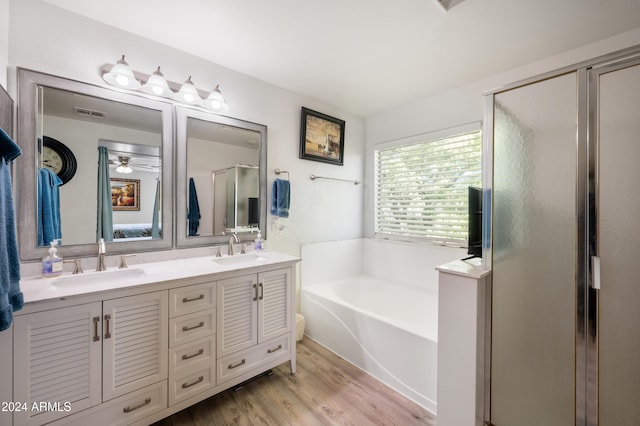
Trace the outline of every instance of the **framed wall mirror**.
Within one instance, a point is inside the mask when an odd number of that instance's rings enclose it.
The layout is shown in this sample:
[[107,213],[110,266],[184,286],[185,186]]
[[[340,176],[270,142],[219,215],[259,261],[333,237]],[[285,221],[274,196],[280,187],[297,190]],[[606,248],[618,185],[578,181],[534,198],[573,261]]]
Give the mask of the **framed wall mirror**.
[[[128,253],[171,248],[173,244],[172,105],[165,102],[23,69],[18,69],[19,139],[24,158],[17,170],[18,206],[20,213],[18,228],[21,260],[40,260],[46,253],[51,239],[60,239],[62,256],[92,256],[97,253],[96,242],[103,237],[108,244],[107,253]],[[51,197],[59,199],[59,213],[50,202]]]
[[240,240],[252,241],[258,229],[266,236],[267,201],[266,192],[267,127],[263,125],[217,115],[194,109],[176,107],[176,128],[177,138],[176,167],[177,245],[182,247],[210,244],[220,244],[228,242],[230,234],[237,234]]

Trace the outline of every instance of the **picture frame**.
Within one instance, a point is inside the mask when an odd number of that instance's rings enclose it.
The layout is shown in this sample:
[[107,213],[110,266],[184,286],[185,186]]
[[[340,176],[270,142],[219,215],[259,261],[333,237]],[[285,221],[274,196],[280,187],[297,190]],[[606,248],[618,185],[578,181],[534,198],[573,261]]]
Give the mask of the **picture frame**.
[[140,179],[134,179],[110,178],[110,184],[112,200],[112,211],[140,211]]
[[300,147],[299,158],[342,166],[344,162],[344,141],[345,121],[304,107],[301,108],[301,124]]

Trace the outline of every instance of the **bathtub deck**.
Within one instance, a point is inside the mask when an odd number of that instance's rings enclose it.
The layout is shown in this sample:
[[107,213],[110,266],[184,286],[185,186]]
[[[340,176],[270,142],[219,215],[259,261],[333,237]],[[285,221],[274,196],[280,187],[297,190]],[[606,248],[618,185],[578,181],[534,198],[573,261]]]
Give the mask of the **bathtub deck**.
[[297,373],[292,377],[287,363],[275,368],[273,376],[261,378],[247,385],[239,392],[229,390],[208,399],[159,422],[155,426],[210,426],[237,424],[244,425],[387,425],[417,425],[436,426],[436,419],[432,414],[318,344],[306,338],[297,345]]

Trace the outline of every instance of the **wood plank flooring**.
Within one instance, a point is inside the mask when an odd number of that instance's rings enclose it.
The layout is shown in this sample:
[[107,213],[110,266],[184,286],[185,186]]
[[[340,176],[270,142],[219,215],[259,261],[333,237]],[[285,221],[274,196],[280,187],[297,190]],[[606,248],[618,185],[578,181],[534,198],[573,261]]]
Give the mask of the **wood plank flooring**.
[[305,337],[297,346],[297,373],[291,376],[288,362],[274,369],[274,375],[262,377],[244,386],[240,391],[228,390],[158,422],[152,426],[185,426],[258,425],[281,426],[351,425],[358,426],[372,425],[397,426],[421,425],[436,426],[436,419],[432,414],[313,341]]

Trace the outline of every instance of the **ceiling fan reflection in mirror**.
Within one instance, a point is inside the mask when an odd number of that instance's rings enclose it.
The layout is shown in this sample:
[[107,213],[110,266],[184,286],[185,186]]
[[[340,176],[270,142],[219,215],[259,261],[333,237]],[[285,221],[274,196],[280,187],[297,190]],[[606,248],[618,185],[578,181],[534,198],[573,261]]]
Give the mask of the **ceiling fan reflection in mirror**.
[[[115,172],[125,174],[131,173],[135,170],[153,172],[159,172],[161,167],[157,162],[151,161],[146,161],[142,158],[123,155],[117,155],[117,158],[110,158],[109,162],[110,166],[115,166]],[[146,160],[153,160],[152,157]],[[110,157],[114,154],[110,152]]]

